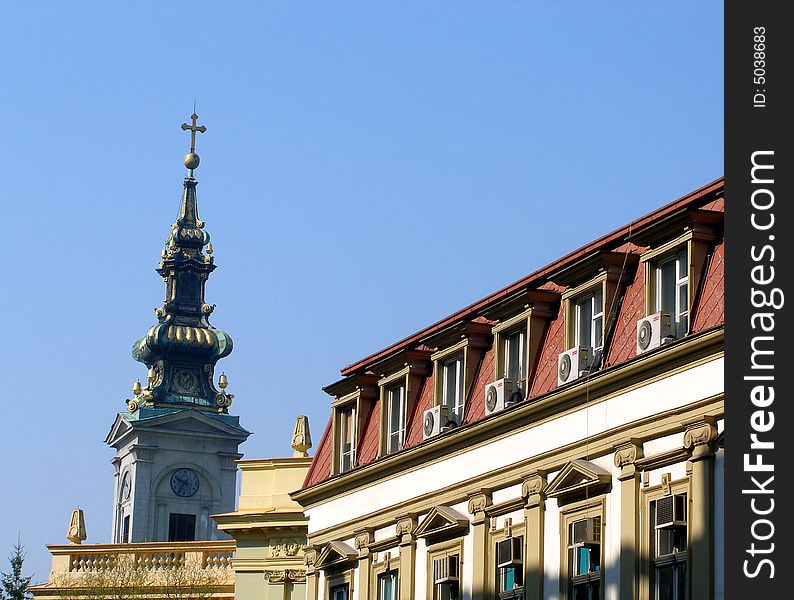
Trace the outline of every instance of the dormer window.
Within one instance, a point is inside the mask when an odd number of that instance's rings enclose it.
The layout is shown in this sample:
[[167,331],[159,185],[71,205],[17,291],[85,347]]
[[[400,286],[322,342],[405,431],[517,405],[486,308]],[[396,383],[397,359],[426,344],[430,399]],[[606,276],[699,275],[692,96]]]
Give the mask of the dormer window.
[[683,249],[675,254],[658,262],[655,269],[655,312],[662,312],[670,315],[675,326],[676,337],[681,337],[688,331],[689,299],[688,285],[689,281],[689,275],[687,251]]
[[576,300],[574,313],[574,346],[583,346],[590,347],[595,351],[601,349],[603,345],[604,319],[603,289],[599,287],[598,289]]
[[462,422],[464,411],[464,382],[463,355],[460,354],[443,361],[443,379],[442,404],[448,407],[450,416],[459,424]]

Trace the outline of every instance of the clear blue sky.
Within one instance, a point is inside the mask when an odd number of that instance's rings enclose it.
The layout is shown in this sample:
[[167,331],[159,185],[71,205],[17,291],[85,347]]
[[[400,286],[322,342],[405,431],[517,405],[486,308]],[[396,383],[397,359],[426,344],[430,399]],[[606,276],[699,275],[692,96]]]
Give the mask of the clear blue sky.
[[212,322],[232,334],[236,350],[223,362],[243,425],[255,433],[243,447],[246,457],[287,456],[294,417],[306,413],[317,442],[329,414],[329,399],[319,388],[339,378],[339,368],[423,327],[599,236],[719,176],[723,169],[723,19],[721,2],[287,2],[215,3],[193,2],[0,3],[0,196],[3,245],[0,434],[0,566],[20,530],[37,580],[46,578],[50,563],[44,543],[63,543],[71,509],[84,507],[91,542],[108,542],[112,513],[112,452],[102,441],[144,367],[130,357],[131,344],[156,320],[151,310],[162,302],[162,282],[153,270],[178,206],[188,138],[179,128],[197,99],[200,118],[209,131],[199,139],[199,210],[213,239],[218,268],[207,285],[207,301],[218,304]]

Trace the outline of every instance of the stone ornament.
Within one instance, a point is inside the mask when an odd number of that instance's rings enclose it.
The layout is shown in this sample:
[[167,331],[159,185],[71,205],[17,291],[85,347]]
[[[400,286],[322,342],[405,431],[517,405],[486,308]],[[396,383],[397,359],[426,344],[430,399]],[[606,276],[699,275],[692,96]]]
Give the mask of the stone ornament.
[[470,514],[484,513],[491,504],[491,500],[490,496],[483,493],[478,493],[471,496],[468,503],[468,509]]
[[317,557],[317,550],[309,546],[303,546],[304,559],[304,563],[309,567],[313,567],[316,561]]
[[265,579],[270,583],[304,582],[306,579],[306,571],[287,569],[285,570],[273,570],[265,571]]
[[521,490],[522,497],[526,499],[534,495],[541,495],[547,486],[547,481],[545,477],[539,474],[533,474],[523,480],[522,485],[522,492]]
[[81,544],[87,537],[87,532],[85,524],[83,509],[77,509],[73,510],[66,538],[73,544]]
[[717,429],[714,423],[705,420],[700,422],[690,425],[684,433],[684,448],[691,449],[698,446],[708,445],[715,440],[718,434]]
[[628,443],[617,447],[614,456],[614,462],[616,467],[621,468],[632,465],[639,459],[644,457],[642,446],[634,443]]
[[296,556],[301,548],[301,545],[299,541],[294,539],[275,539],[271,545],[271,552],[273,557],[292,557]]
[[417,521],[415,517],[406,517],[398,520],[396,524],[396,534],[402,544],[410,544],[413,540],[413,535],[417,527]]
[[311,434],[310,433],[308,417],[304,415],[299,415],[296,420],[294,432],[292,437],[291,446],[294,449],[293,458],[304,457],[308,457],[308,451],[312,446]]
[[373,533],[369,531],[364,531],[356,534],[355,537],[355,545],[356,549],[360,551],[367,549],[374,539]]

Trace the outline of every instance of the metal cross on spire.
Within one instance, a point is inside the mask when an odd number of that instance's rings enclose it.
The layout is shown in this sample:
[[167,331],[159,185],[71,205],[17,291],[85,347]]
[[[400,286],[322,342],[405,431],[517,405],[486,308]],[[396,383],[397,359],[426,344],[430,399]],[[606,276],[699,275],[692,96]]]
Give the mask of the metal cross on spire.
[[195,112],[195,105],[194,107],[194,114],[191,116],[192,122],[191,126],[184,122],[181,126],[182,130],[191,132],[191,143],[190,152],[185,156],[184,161],[185,166],[189,169],[189,176],[193,177],[193,171],[199,164],[200,160],[198,155],[195,151],[196,132],[203,133],[208,129],[204,126],[197,126],[198,115]]
[[195,148],[196,132],[204,133],[208,129],[204,126],[196,126],[198,118],[197,114],[195,113],[191,116],[192,122],[191,126],[184,122],[181,126],[182,130],[191,130],[191,143],[190,152],[195,154]]

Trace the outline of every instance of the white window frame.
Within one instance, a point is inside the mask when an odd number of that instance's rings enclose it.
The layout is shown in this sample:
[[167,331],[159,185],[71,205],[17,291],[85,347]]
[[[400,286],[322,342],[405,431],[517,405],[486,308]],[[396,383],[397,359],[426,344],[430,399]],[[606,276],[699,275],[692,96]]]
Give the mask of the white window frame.
[[343,584],[335,585],[330,588],[329,592],[330,600],[350,600],[350,585],[347,583],[341,583]]
[[[457,354],[442,361],[442,403],[449,407],[450,416],[454,416],[457,423],[461,425],[464,415],[465,407],[464,386],[465,388],[464,373],[464,354]],[[456,364],[456,371],[455,379],[457,384],[455,397],[452,404],[448,394],[448,370],[451,366],[453,362]]]
[[[356,407],[354,404],[344,407],[340,407],[338,411],[339,427],[339,436],[338,440],[339,446],[339,473],[350,471],[355,467],[357,438],[356,423]],[[346,452],[345,449],[345,442],[347,431],[346,427],[349,423],[352,429],[350,449]],[[345,459],[347,456],[350,460],[350,464],[349,468],[345,468]],[[347,417],[348,413],[350,416],[349,420]]]
[[[395,385],[390,386],[386,391],[387,407],[387,420],[388,426],[387,431],[386,450],[388,454],[397,452],[403,448],[405,441],[407,417],[407,399],[405,382],[403,381]],[[392,409],[395,397],[398,392],[396,400],[399,404],[399,411],[398,422],[394,424],[393,417],[394,412]],[[393,445],[393,440],[396,438],[397,444],[395,448]]]
[[525,391],[527,378],[526,355],[526,342],[527,332],[526,328],[521,328],[503,334],[503,339],[504,365],[503,378],[510,379],[509,375],[512,367],[511,360],[512,353],[511,352],[512,341],[517,334],[518,337],[518,352],[517,354],[519,363],[517,380],[513,382],[522,392]]
[[[652,532],[650,566],[652,581],[652,590],[651,599],[660,600],[659,578],[658,573],[661,568],[672,567],[674,580],[673,589],[674,597],[670,600],[685,600],[686,591],[683,598],[676,597],[678,571],[677,566],[684,565],[684,578],[683,587],[686,589],[689,566],[688,556],[689,536],[688,524],[673,527],[684,529],[685,548],[663,555],[658,554],[661,530],[654,528]],[[655,517],[656,503],[663,498],[657,498],[650,501],[651,510],[650,514],[652,523]],[[683,492],[686,497],[688,502],[688,495]]]
[[[377,575],[377,600],[398,600],[399,596],[399,580],[398,571],[392,570],[390,571],[386,571]],[[386,595],[385,586],[385,582],[389,578],[392,584],[390,595]]]
[[[580,297],[575,300],[574,317],[574,346],[587,346],[596,351],[603,348],[605,330],[604,315],[604,296],[603,289],[599,289],[594,290],[590,293]],[[581,318],[582,306],[589,301],[591,307],[590,330],[590,340],[581,340],[580,335],[582,316]],[[596,345],[596,322],[601,319],[601,343]],[[596,306],[596,295],[601,292],[601,301],[600,306]]]
[[[675,274],[674,307],[671,315],[676,325],[676,332],[679,337],[686,332],[680,330],[685,326],[681,324],[684,317],[688,325],[689,312],[688,302],[689,292],[688,287],[689,283],[688,252],[687,247],[665,258],[659,260],[655,266],[656,273],[655,288],[655,311],[659,312],[663,310],[662,305],[663,292],[662,279],[662,270],[664,265],[672,263],[675,265]],[[681,292],[683,287],[687,285],[685,297],[687,299],[684,306],[681,306]]]

